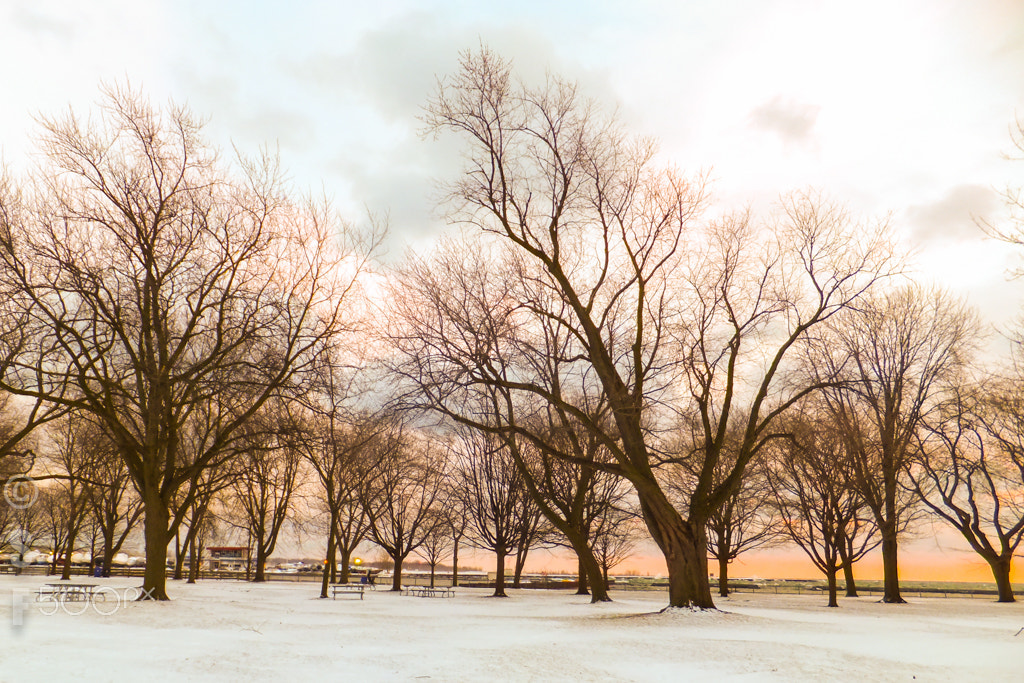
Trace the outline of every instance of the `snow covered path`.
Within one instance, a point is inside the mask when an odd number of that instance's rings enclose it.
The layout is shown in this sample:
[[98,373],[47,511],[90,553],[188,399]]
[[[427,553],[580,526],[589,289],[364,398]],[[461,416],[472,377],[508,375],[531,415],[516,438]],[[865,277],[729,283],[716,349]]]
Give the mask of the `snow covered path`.
[[[514,591],[508,600],[491,599],[484,590],[462,589],[454,599],[408,597],[379,590],[359,599],[318,600],[318,584],[209,581],[192,586],[170,582],[171,603],[130,604],[104,616],[90,609],[79,615],[42,613],[29,596],[46,578],[1,576],[0,680],[146,681],[151,680],[246,680],[330,681],[353,677],[363,680],[521,681],[700,680],[921,680],[991,681],[1020,680],[1024,673],[1024,634],[1013,636],[1024,624],[1024,604],[1002,605],[986,600],[925,598],[900,606],[883,605],[871,599],[843,599],[839,609],[828,610],[823,596],[740,594],[719,602],[721,613],[657,613],[667,598],[660,592],[613,592],[615,603],[600,605],[561,591]],[[132,585],[129,579],[91,580],[119,589]]]

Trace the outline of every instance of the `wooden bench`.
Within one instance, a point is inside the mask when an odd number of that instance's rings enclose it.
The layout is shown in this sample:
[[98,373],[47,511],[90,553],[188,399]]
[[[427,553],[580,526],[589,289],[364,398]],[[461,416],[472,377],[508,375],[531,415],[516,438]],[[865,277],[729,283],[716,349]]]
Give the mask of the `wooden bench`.
[[358,594],[361,600],[364,598],[365,584],[353,583],[349,583],[345,584],[330,584],[332,599],[336,599],[338,594]]

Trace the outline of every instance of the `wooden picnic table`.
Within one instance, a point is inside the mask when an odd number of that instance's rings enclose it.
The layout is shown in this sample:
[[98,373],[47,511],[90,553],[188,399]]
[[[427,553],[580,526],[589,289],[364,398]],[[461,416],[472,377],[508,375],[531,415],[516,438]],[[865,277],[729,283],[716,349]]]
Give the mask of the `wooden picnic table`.
[[68,601],[91,601],[95,595],[97,586],[96,584],[75,583],[66,583],[47,583],[39,590],[38,596],[44,596],[48,595],[56,599]]
[[332,599],[335,599],[339,593],[344,594],[358,594],[361,600],[364,598],[364,592],[367,584],[355,583],[348,583],[344,584],[330,584]]
[[43,603],[42,608],[44,614],[53,614],[59,609],[63,608],[65,612],[75,615],[80,614],[98,601],[103,601],[106,597],[102,591],[111,589],[99,588],[94,584],[59,583],[47,583],[38,589],[35,598],[37,602]]
[[404,590],[404,594],[409,595],[414,595],[420,597],[454,597],[455,591],[454,587],[442,586],[437,586],[433,587],[427,586],[414,585],[410,586],[406,586]]

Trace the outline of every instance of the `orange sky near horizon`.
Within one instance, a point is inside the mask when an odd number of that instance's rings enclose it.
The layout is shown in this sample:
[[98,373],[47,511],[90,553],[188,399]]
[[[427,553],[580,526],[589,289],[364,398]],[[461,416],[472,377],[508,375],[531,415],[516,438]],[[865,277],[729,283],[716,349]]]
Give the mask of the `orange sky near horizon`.
[[[956,535],[943,528],[931,536],[904,541],[900,546],[899,563],[901,580],[918,581],[995,582],[989,566]],[[790,545],[778,547],[752,550],[742,554],[730,565],[729,578],[820,579],[824,576],[803,552]],[[654,546],[645,546],[612,571],[617,575],[634,572],[644,575],[663,575],[667,573],[665,562]],[[569,556],[554,552],[550,553],[535,553],[527,563],[527,571],[576,573],[575,563]],[[883,578],[881,551],[876,549],[854,565],[854,574],[856,579],[879,580]],[[1011,581],[1024,583],[1024,557],[1017,557],[1011,573]],[[472,561],[486,571],[493,571],[493,556],[474,555]],[[709,572],[718,575],[717,560],[709,563]]]

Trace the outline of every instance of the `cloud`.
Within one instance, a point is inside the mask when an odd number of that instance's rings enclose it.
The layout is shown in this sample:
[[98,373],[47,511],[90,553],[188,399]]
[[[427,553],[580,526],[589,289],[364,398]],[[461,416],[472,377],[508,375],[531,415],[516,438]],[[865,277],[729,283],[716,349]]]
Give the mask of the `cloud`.
[[13,12],[11,18],[13,23],[19,27],[32,33],[48,35],[63,41],[70,41],[74,35],[74,25],[71,21],[38,11],[37,9],[28,7],[23,4],[18,4]]
[[777,96],[752,110],[748,117],[751,126],[756,129],[777,134],[785,144],[798,144],[809,141],[821,107],[802,103]]
[[913,238],[920,241],[969,240],[981,238],[982,233],[976,221],[986,219],[1003,206],[998,194],[991,188],[975,184],[964,184],[953,187],[940,199],[931,203],[911,206],[905,211],[905,217]]
[[293,83],[321,103],[321,108],[358,133],[345,135],[343,131],[335,131],[335,141],[345,140],[327,155],[329,173],[336,178],[344,178],[350,206],[364,205],[375,213],[389,214],[393,248],[403,240],[418,242],[441,231],[445,225],[438,184],[457,176],[462,165],[462,141],[445,135],[424,140],[418,134],[423,128],[420,117],[440,78],[457,71],[460,52],[484,44],[511,61],[516,75],[531,84],[542,83],[547,71],[581,81],[581,93],[608,103],[615,101],[605,73],[559,59],[554,44],[533,27],[513,24],[498,26],[484,22],[447,23],[436,15],[412,12],[359,35],[352,43],[335,48],[323,47],[284,67]]
[[438,77],[456,72],[460,53],[465,50],[476,50],[482,43],[511,61],[517,76],[532,84],[541,83],[548,72],[579,81],[586,96],[595,97],[607,104],[615,102],[606,71],[584,68],[577,62],[567,62],[559,57],[555,44],[536,28],[515,23],[502,25],[479,22],[450,25],[437,15],[414,11],[395,19],[383,26],[365,32],[344,51],[321,50],[293,64],[290,70],[291,77],[335,97],[356,98],[373,106],[377,114],[393,121],[414,122],[436,87]]

